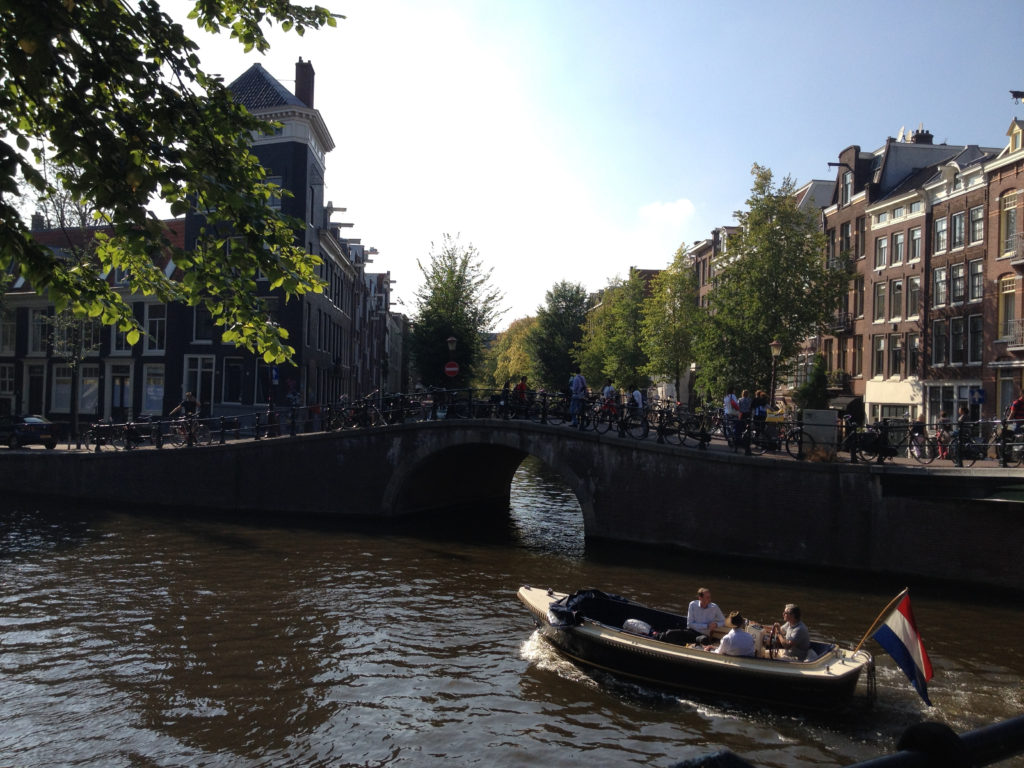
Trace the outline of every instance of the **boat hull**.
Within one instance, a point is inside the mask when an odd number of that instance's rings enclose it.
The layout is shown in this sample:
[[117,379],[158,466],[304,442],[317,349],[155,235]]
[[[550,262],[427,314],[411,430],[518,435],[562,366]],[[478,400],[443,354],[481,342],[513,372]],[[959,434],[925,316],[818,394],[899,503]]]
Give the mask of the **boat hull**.
[[649,637],[639,636],[585,617],[578,624],[568,625],[550,614],[550,605],[566,598],[565,594],[524,587],[519,590],[519,598],[535,617],[541,635],[560,652],[572,660],[652,685],[717,697],[746,700],[804,709],[833,710],[846,706],[854,695],[862,671],[873,663],[870,655],[862,651],[855,654],[835,646],[813,663],[764,658],[746,658],[718,655],[694,646],[682,646]]

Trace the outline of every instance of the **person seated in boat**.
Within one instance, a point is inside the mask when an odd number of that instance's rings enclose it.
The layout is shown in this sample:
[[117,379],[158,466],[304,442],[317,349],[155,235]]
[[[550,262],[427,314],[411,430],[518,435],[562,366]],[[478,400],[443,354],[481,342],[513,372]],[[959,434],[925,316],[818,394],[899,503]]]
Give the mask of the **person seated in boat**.
[[705,644],[715,629],[725,624],[725,617],[717,604],[711,601],[711,593],[709,589],[702,587],[697,590],[697,598],[689,603],[687,615],[687,629],[693,633],[693,641]]
[[810,641],[808,629],[802,621],[801,610],[797,604],[786,604],[783,613],[784,624],[774,623],[773,632],[778,643],[785,651],[785,656],[802,661],[806,660],[809,651]]
[[739,611],[732,611],[723,626],[729,627],[730,631],[723,637],[717,647],[709,650],[715,653],[732,656],[755,657],[755,638],[745,630],[746,622]]

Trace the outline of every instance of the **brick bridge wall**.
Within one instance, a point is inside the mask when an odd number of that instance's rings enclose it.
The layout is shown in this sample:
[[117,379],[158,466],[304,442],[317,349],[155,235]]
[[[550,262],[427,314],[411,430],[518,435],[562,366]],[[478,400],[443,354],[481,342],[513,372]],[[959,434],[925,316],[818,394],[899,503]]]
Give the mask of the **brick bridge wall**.
[[198,507],[244,514],[259,511],[286,523],[292,516],[371,517],[434,514],[453,507],[466,506],[482,515],[507,513],[511,478],[522,459],[532,453],[556,470],[580,500],[587,538],[673,546],[688,550],[837,568],[917,575],[1020,589],[1024,554],[1024,474],[1018,471],[805,463],[666,446],[536,424],[480,420],[400,425],[372,431],[317,434],[181,450],[89,453],[29,451],[0,453],[0,488],[10,491],[137,506]]

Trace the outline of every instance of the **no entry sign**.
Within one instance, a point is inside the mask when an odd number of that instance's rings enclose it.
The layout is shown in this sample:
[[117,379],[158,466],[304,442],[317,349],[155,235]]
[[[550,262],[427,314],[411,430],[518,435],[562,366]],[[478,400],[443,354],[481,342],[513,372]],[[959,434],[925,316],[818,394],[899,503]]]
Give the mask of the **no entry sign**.
[[445,364],[444,371],[446,375],[450,377],[454,377],[458,375],[459,371],[459,366],[457,362],[452,361]]

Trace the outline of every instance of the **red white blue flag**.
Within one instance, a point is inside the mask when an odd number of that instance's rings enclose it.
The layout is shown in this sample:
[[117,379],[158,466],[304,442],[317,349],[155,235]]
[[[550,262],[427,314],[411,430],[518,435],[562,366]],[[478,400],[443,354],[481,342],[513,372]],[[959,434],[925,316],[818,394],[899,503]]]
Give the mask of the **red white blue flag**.
[[926,704],[932,706],[927,693],[927,683],[933,676],[933,670],[915,621],[910,602],[909,594],[905,591],[902,597],[894,608],[888,613],[872,636],[890,655],[906,675]]

